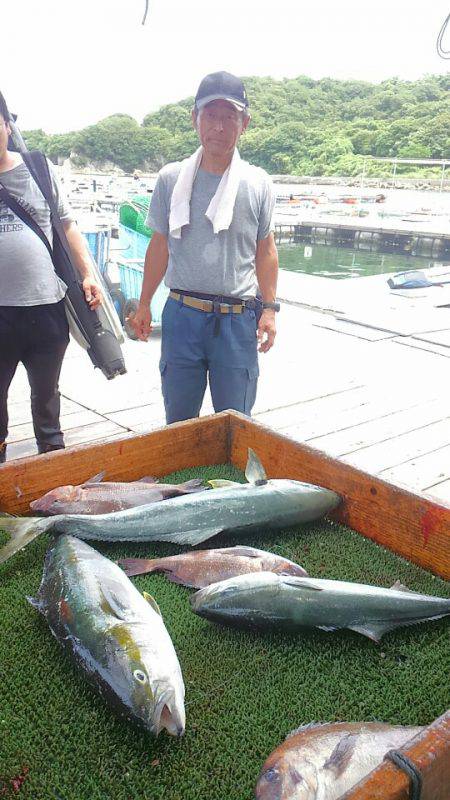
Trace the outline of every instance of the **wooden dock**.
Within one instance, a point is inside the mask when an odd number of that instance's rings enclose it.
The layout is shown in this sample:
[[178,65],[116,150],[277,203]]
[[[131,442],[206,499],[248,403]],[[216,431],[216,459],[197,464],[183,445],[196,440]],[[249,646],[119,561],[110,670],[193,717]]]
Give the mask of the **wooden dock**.
[[[277,342],[271,353],[260,357],[261,375],[254,417],[288,436],[391,482],[450,502],[450,407],[448,399],[450,344],[450,309],[435,309],[436,295],[386,300],[385,280],[368,278],[345,281],[335,281],[283,272],[280,282],[280,296],[290,302],[282,304]],[[137,433],[144,433],[165,424],[158,365],[160,341],[156,333],[147,344],[127,341],[124,348],[129,373],[109,383],[93,366],[77,345],[71,343],[62,371],[62,422],[68,446],[93,441],[110,440]],[[27,456],[35,452],[26,374],[19,368],[10,392],[10,431],[7,459]],[[208,397],[201,413],[212,413],[211,403]],[[101,470],[103,464],[92,464],[93,474]]]
[[394,251],[434,258],[450,258],[450,228],[432,227],[418,231],[411,228],[411,222],[400,223],[392,220],[388,224],[378,225],[371,225],[356,217],[349,221],[340,220],[330,217],[324,218],[299,219],[292,223],[282,222],[275,223],[275,237],[277,244],[285,242],[297,244],[302,242],[350,247],[348,248],[390,252]]

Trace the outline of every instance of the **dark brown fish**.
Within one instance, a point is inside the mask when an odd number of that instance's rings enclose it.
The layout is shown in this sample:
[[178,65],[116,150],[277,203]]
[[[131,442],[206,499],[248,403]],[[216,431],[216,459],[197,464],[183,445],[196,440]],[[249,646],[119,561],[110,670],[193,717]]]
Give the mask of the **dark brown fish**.
[[300,576],[307,576],[307,572],[300,566],[289,560],[278,555],[250,547],[240,546],[191,552],[163,558],[155,559],[125,558],[118,562],[128,576],[154,572],[162,572],[173,582],[193,588],[203,588],[212,584],[235,576],[254,572],[269,571],[280,574]]
[[40,498],[30,503],[30,508],[34,511],[50,516],[62,514],[77,514],[86,515],[111,513],[195,492],[206,490],[201,479],[194,479],[177,485],[171,484],[158,483],[156,478],[148,476],[137,481],[129,482],[103,482],[101,473],[85,483],[75,486],[71,485],[61,486],[48,492]]

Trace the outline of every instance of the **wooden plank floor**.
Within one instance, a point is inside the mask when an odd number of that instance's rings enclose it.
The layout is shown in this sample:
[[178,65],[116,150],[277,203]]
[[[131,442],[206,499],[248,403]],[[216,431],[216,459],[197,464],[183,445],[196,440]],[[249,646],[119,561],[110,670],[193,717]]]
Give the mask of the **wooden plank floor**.
[[[344,323],[333,324],[335,317],[312,309],[283,303],[276,348],[260,359],[261,375],[254,418],[298,440],[390,481],[450,502],[450,405],[447,401],[449,382],[444,334],[434,346],[408,336],[365,334],[363,326]],[[106,440],[132,433],[146,432],[165,424],[158,365],[160,342],[156,334],[147,344],[127,341],[124,348],[129,373],[109,383],[90,363],[85,353],[72,343],[63,366],[61,380],[62,402],[62,423],[68,446],[84,442]],[[19,367],[10,392],[10,430],[8,458],[19,458],[36,452],[29,406],[29,389],[24,371]],[[330,300],[332,287],[338,281],[327,281],[326,297]],[[212,407],[208,396],[201,413],[211,413]],[[311,305],[316,306],[317,290],[315,285]],[[100,471],[102,464],[95,464],[92,472]]]

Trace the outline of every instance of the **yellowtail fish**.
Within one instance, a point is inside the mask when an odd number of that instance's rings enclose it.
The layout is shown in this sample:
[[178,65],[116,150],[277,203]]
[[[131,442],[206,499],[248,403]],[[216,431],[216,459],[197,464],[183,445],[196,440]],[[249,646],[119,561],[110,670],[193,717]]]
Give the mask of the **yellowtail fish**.
[[47,553],[42,580],[37,598],[28,598],[34,607],[42,613],[57,640],[85,673],[87,678],[120,713],[156,736],[164,729],[170,734],[180,736],[185,730],[184,685],[178,658],[156,602],[150,595],[141,595],[136,588],[117,565],[80,540],[66,535],[57,538]]
[[59,515],[46,519],[1,517],[0,528],[10,533],[11,538],[0,552],[0,564],[42,532],[65,533],[87,540],[117,541],[164,541],[182,544],[196,545],[222,532],[240,536],[259,530],[288,528],[320,518],[335,508],[340,503],[340,497],[329,489],[288,479],[267,479],[263,468],[253,451],[249,451],[246,475],[249,483],[232,485],[205,492],[200,492],[115,513],[89,516],[77,515]]
[[378,642],[384,634],[399,627],[440,618],[450,614],[450,599],[411,592],[397,582],[391,589],[348,582],[313,578],[277,575],[267,571],[230,578],[202,589],[191,596],[190,601],[194,612],[211,620],[228,624],[243,624],[260,627],[277,627],[292,631],[313,626],[329,632],[347,628]]

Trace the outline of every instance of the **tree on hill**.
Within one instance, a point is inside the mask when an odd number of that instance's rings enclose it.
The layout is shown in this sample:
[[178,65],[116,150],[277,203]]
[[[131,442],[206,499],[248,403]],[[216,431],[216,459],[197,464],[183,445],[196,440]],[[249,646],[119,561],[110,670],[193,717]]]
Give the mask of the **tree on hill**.
[[[366,156],[450,159],[450,77],[446,75],[429,75],[417,81],[403,81],[395,77],[377,84],[356,80],[341,81],[329,78],[314,80],[306,76],[280,80],[264,77],[244,77],[251,106],[252,121],[239,146],[243,157],[273,173],[321,175],[359,174]],[[56,160],[73,151],[82,162],[113,163],[129,173],[136,168],[158,170],[165,162],[184,159],[199,145],[191,120],[192,96],[147,114],[141,126],[128,114],[115,114],[79,132],[55,136],[37,130],[24,133],[29,148],[37,147]],[[381,165],[370,164],[371,174],[380,174]],[[420,168],[411,164],[409,174],[420,174]]]

